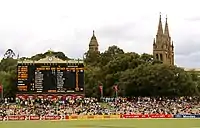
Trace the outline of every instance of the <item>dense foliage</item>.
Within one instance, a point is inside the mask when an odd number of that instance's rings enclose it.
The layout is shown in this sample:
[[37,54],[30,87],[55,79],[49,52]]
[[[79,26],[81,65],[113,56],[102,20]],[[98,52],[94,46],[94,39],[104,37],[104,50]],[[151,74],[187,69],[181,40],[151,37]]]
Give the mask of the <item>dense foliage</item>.
[[[134,52],[126,53],[121,49],[116,46],[110,46],[106,51],[102,53],[94,52],[86,52],[84,60],[86,68],[85,73],[85,82],[86,96],[91,97],[99,97],[100,95],[99,84],[103,85],[103,92],[104,96],[115,96],[114,85],[118,85],[118,95],[121,96],[176,96],[195,95],[199,95],[200,89],[200,79],[195,72],[186,72],[181,68],[174,66],[165,65],[158,61],[153,58],[153,56],[145,53],[140,55]],[[17,77],[16,72],[17,60],[12,58],[6,58],[1,61],[0,66],[0,81],[4,86],[4,96],[14,96],[16,91],[16,81]],[[38,60],[50,54],[54,55],[59,58],[64,60],[69,59],[64,53],[60,52],[55,52],[49,51],[43,54],[38,54],[33,56],[29,58],[24,57],[19,59],[29,59]]]

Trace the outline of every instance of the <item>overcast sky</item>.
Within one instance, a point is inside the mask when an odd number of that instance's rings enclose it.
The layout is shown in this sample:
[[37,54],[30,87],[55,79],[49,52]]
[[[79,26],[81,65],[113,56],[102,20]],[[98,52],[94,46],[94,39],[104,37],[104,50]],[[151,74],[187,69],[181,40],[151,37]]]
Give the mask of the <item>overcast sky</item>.
[[75,58],[82,57],[83,53],[87,51],[89,42],[92,35],[92,31],[94,30],[100,45],[100,50],[103,51],[112,45],[116,45],[128,52],[148,53],[152,53],[152,43],[157,31],[159,12],[162,13],[163,26],[164,25],[166,13],[168,17],[170,33],[175,46],[175,61],[178,66],[194,68],[192,67],[200,67],[200,4],[199,0],[121,0],[0,0],[0,53],[2,57],[6,50],[10,48],[12,49],[21,56],[31,56],[37,53],[42,53],[50,49],[64,52],[67,56]]

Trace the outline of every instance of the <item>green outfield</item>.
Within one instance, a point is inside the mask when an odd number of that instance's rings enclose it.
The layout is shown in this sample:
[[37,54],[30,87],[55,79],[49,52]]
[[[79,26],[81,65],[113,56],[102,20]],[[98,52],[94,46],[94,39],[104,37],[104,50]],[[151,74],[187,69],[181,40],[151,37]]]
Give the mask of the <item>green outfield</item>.
[[123,119],[119,120],[82,120],[62,121],[24,121],[0,122],[0,128],[200,128],[200,119]]

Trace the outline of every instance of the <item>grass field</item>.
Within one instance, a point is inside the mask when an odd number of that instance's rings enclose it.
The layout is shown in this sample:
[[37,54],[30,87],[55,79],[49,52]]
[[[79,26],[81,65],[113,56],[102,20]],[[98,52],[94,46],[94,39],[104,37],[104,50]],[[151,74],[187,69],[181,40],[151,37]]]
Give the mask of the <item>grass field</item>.
[[4,122],[0,122],[0,128],[200,128],[200,119],[123,119],[121,120],[81,120],[61,121],[20,121]]

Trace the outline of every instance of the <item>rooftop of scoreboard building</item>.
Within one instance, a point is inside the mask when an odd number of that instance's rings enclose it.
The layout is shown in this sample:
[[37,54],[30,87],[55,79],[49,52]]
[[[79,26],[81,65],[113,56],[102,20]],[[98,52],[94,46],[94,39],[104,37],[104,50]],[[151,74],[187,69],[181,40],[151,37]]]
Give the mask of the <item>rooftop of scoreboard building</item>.
[[60,63],[75,64],[83,64],[83,60],[79,59],[73,59],[67,60],[63,60],[54,56],[46,56],[46,57],[39,60],[23,59],[25,60],[18,60],[18,63]]

